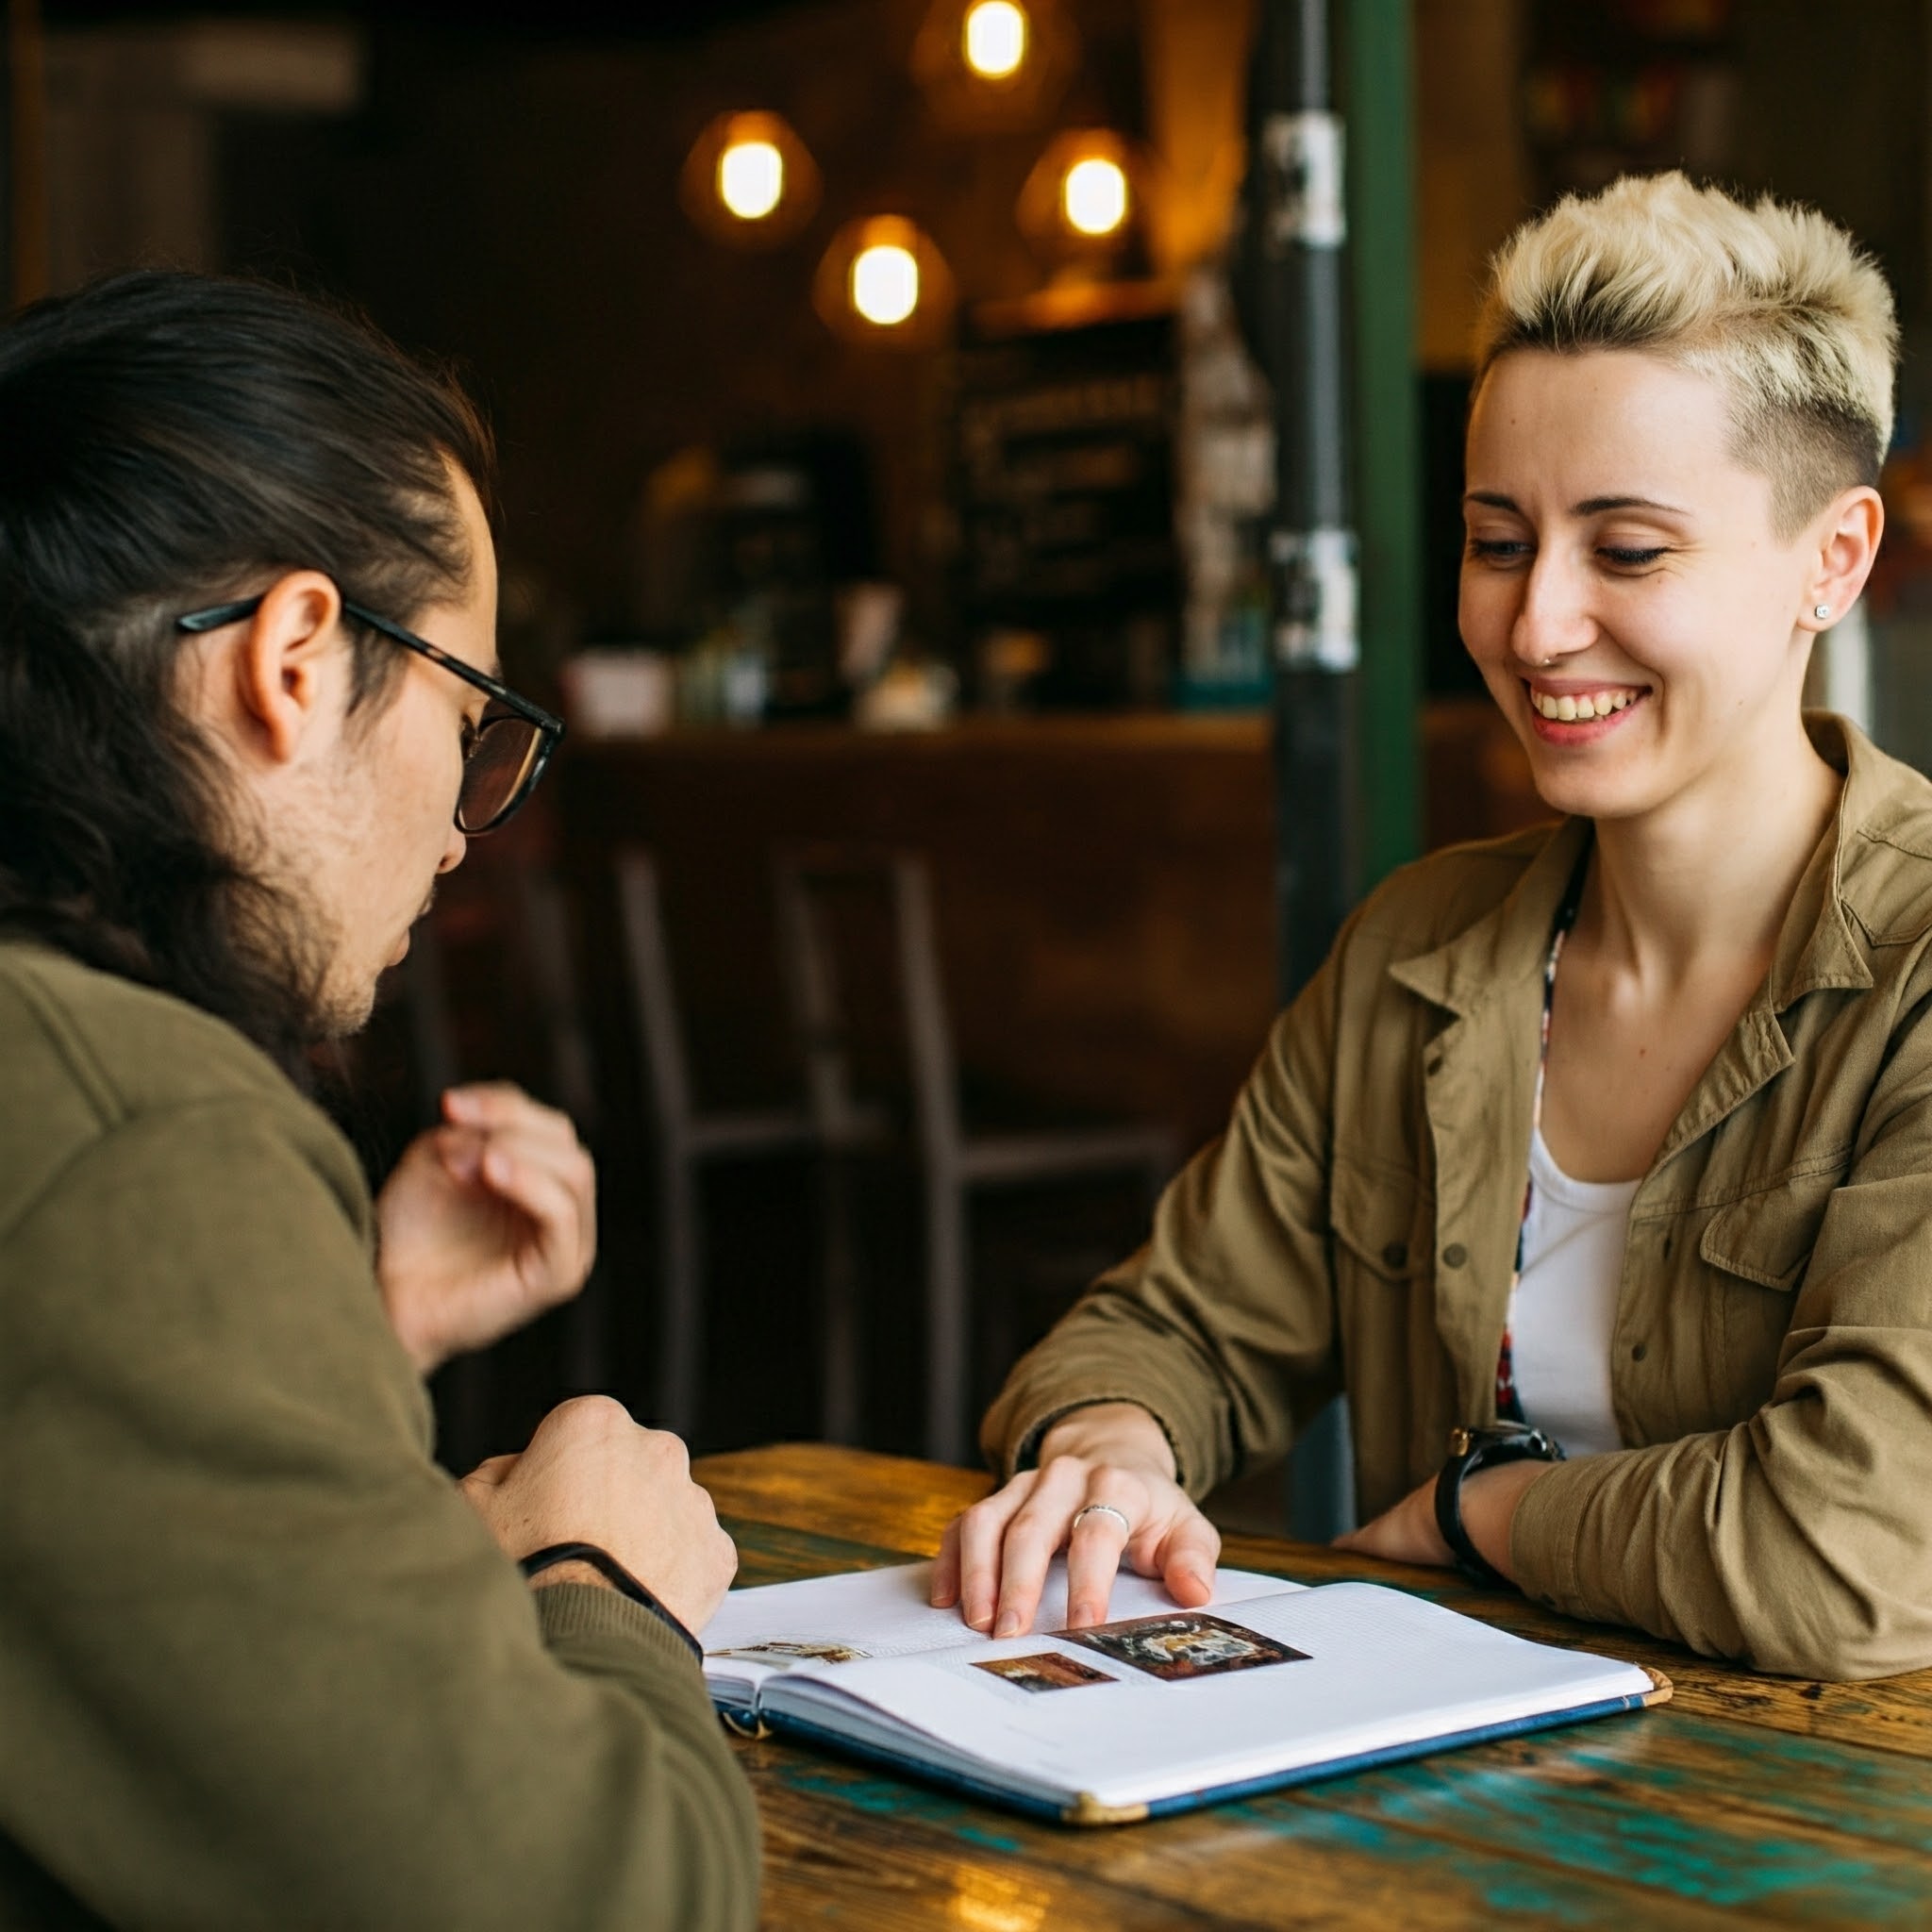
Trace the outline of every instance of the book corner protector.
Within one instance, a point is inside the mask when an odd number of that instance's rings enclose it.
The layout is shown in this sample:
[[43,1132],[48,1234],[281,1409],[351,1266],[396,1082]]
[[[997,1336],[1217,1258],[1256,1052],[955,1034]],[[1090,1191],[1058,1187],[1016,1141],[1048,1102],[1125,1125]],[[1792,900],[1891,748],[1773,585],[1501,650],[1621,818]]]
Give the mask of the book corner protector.
[[1652,1680],[1653,1690],[1641,1700],[1645,1708],[1670,1702],[1674,1694],[1674,1686],[1670,1676],[1647,1666],[1640,1666]]
[[1149,1815],[1149,1807],[1145,1803],[1124,1806],[1109,1806],[1102,1803],[1090,1792],[1076,1793],[1073,1802],[1061,1814],[1064,1823],[1080,1826],[1106,1826],[1143,1822]]

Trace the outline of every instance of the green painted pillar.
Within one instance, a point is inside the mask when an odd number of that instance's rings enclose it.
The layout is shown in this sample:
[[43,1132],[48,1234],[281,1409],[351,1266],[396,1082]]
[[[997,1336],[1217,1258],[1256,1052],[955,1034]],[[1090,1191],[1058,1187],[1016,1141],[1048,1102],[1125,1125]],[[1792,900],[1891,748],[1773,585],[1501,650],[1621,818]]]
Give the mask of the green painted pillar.
[[1423,608],[1421,388],[1416,351],[1415,113],[1411,0],[1335,0],[1347,145],[1345,182],[1351,308],[1350,359],[1354,380],[1353,507],[1360,570],[1360,658],[1356,697],[1358,886],[1362,892],[1422,850]]

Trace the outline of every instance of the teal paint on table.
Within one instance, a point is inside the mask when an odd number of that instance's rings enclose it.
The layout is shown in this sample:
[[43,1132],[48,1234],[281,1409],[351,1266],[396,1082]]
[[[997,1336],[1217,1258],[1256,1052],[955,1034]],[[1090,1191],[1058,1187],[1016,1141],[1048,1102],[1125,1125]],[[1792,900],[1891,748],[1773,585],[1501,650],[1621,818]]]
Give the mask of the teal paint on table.
[[[1499,1766],[1488,1749],[1451,1754],[1306,1790],[1309,1802],[1514,1854],[1551,1866],[1620,1880],[1684,1899],[1775,1916],[1844,1924],[1848,1907],[1858,1924],[1924,1924],[1932,1917],[1932,1865],[1883,1846],[1826,1841],[1821,1834],[1780,1836],[1772,1818],[1744,1814],[1730,1823],[1705,1807],[1691,1819],[1644,1802],[1641,1779],[1627,1796],[1575,1778],[1574,1754],[1557,1743],[1542,1767]],[[1622,1722],[1637,1724],[1651,1722],[1649,1714]],[[1625,1777],[1641,1766],[1619,1767]]]
[[974,1803],[915,1781],[874,1774],[788,1747],[784,1760],[775,1774],[789,1789],[816,1797],[827,1797],[874,1815],[936,1826],[961,1841],[1011,1856],[1020,1855],[1024,1845],[1014,1830],[994,1828],[988,1821],[1000,1815]]
[[1316,1803],[1324,1788],[1311,1785],[1285,1796],[1245,1801],[1225,1808],[1312,1858],[1332,1844],[1415,1873],[1424,1882],[1447,1873],[1478,1897],[1491,1918],[1522,1918],[1533,1924],[1567,1927],[1618,1926],[1626,1932],[1639,1922],[1646,1927],[1714,1923],[1690,1906],[1677,1913],[1663,1900],[1657,1914],[1615,1874],[1616,1889],[1580,1888],[1564,1873],[1526,1865],[1510,1857],[1462,1842],[1447,1847],[1436,1837],[1408,1828],[1394,1819],[1324,1809]]

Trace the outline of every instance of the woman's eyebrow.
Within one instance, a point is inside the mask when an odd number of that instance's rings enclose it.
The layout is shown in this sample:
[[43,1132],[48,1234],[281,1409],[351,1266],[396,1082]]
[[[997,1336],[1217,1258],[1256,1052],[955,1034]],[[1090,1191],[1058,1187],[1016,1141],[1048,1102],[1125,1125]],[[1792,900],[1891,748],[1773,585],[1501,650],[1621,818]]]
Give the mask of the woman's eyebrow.
[[[1645,509],[1678,517],[1688,517],[1690,512],[1678,507],[1637,495],[1606,495],[1585,499],[1573,507],[1572,515],[1588,516],[1623,509]],[[1482,491],[1468,491],[1463,497],[1464,502],[1521,514],[1520,507],[1513,498],[1505,493]]]
[[1585,516],[1624,509],[1641,509],[1657,511],[1678,517],[1688,516],[1690,512],[1680,508],[1653,499],[1632,495],[1614,495],[1589,498],[1574,506],[1574,514]]

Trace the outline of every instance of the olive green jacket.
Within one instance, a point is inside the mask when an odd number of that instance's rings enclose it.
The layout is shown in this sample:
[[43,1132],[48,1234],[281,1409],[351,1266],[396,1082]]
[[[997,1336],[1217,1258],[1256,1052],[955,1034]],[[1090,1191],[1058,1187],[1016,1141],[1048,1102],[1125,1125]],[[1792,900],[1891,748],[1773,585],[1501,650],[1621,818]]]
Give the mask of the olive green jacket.
[[[1515,1516],[1510,1558],[1526,1593],[1575,1616],[1631,1624],[1706,1652],[1795,1674],[1855,1679],[1932,1664],[1932,784],[1832,717],[1807,720],[1821,751],[1847,774],[1837,818],[1794,892],[1768,977],[1691,1092],[1632,1201],[1612,1349],[1612,1395],[1624,1449],[1563,1463],[1538,1479]],[[1365,1519],[1388,1507],[1440,1467],[1452,1424],[1493,1421],[1495,1371],[1524,1197],[1545,960],[1556,908],[1590,830],[1576,821],[1431,857],[1391,877],[1353,916],[1319,974],[1276,1024],[1223,1138],[1193,1159],[1163,1196],[1149,1246],[1107,1277],[1013,1373],[982,1434],[996,1466],[1023,1467],[1050,1420],[1084,1401],[1141,1402],[1162,1422],[1192,1493],[1274,1457],[1339,1386],[1350,1398],[1357,1502]]]
[[531,1591],[432,1458],[425,1391],[386,1323],[371,1268],[372,1210],[356,1160],[337,1131],[240,1035],[190,1007],[19,942],[0,954],[0,1926],[435,1928],[743,1927],[757,1917],[757,1817],[688,1652],[661,1622],[609,1591],[576,1585]]

